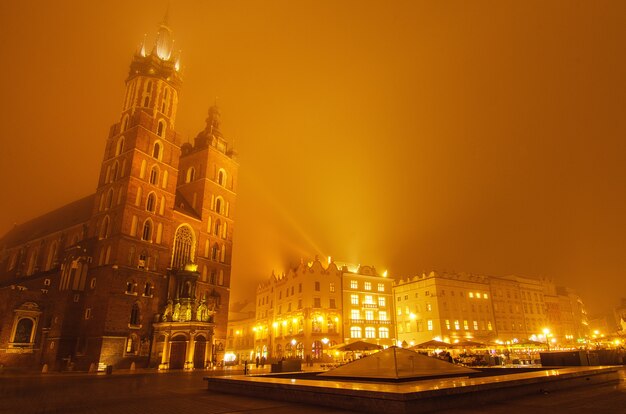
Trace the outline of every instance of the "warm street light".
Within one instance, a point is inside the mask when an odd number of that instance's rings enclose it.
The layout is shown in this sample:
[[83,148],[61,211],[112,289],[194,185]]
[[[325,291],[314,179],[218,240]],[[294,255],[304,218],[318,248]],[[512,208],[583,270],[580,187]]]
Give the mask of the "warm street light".
[[549,341],[550,329],[544,327],[543,332],[545,336],[547,346],[547,350],[549,353],[550,349],[550,345]]
[[328,344],[329,343],[329,339],[325,337],[321,339],[322,346],[321,349],[321,358],[323,361],[324,357],[324,346]]

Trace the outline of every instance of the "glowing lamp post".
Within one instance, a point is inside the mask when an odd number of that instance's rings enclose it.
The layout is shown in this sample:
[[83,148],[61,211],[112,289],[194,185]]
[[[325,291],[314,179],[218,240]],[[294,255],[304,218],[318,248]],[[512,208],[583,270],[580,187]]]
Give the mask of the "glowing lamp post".
[[329,339],[325,337],[321,339],[322,346],[321,347],[321,356],[322,362],[324,359],[324,346],[328,344],[329,343]]
[[550,345],[549,341],[550,329],[544,327],[543,332],[545,336],[547,346],[547,350],[549,353],[550,349]]

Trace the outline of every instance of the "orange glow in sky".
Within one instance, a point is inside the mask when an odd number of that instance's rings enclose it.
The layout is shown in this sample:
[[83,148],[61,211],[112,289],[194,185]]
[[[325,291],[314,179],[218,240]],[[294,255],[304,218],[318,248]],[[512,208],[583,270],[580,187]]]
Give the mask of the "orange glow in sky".
[[[191,141],[203,127],[209,106],[217,99],[222,113],[222,132],[234,141],[240,164],[234,242],[232,300],[252,296],[257,282],[289,265],[315,257],[374,265],[381,272],[388,268],[390,277],[406,276],[432,270],[455,270],[491,275],[545,276],[577,290],[593,312],[616,305],[626,291],[626,109],[625,2],[523,1],[422,2],[418,1],[187,1],[171,1],[169,18],[184,80],[175,128]],[[0,123],[2,130],[0,157],[0,233],[50,210],[94,192],[109,126],[119,120],[127,71],[133,54],[146,35],[150,45],[166,8],[166,0],[88,2],[59,0],[51,2],[9,1],[0,2],[0,39],[3,61],[0,83]]]

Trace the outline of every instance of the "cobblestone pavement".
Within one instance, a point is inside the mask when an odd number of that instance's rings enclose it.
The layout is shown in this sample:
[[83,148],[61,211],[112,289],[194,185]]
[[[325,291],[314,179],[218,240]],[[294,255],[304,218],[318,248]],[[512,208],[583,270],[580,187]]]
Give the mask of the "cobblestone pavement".
[[[57,374],[22,376],[0,375],[0,414],[79,413],[83,414],[120,413],[142,414],[147,413],[162,414],[196,413],[211,414],[249,413],[254,414],[286,414],[290,413],[307,414],[348,414],[352,412],[343,410],[223,394],[208,391],[202,379],[208,372],[190,372],[155,373],[151,372],[119,373],[110,376],[81,374]],[[619,384],[579,388],[546,394],[533,395],[500,402],[445,411],[451,414],[512,414],[516,413],[551,414],[559,413],[590,414],[610,414],[621,412],[626,405],[626,390],[625,371],[621,370],[622,379]],[[224,373],[210,371],[209,374],[220,375]]]

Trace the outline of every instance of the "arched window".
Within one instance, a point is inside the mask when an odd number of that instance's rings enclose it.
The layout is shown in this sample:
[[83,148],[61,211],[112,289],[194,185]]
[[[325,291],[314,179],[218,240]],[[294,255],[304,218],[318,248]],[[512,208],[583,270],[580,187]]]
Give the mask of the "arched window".
[[99,235],[99,239],[103,239],[107,238],[109,234],[110,220],[108,216],[105,216],[102,222]]
[[[115,156],[118,156],[123,152],[124,148],[124,137],[120,137],[117,143],[115,154]],[[127,121],[127,118],[124,119]]]
[[213,260],[217,260],[219,256],[219,248],[217,244],[215,244],[212,246],[211,253],[211,259]]
[[146,205],[146,210],[153,213],[155,212],[156,202],[156,196],[154,193],[150,193],[147,198]]
[[27,271],[27,275],[30,275],[36,272],[37,270],[38,252],[39,254],[37,247],[32,253],[30,257],[30,258]]
[[56,262],[57,250],[58,243],[55,240],[50,246],[48,252],[48,257],[47,257],[45,269],[46,271],[52,269]]
[[153,158],[160,160],[161,160],[161,152],[162,146],[160,142],[158,141],[154,143],[152,154]]
[[130,321],[129,320],[130,325],[136,325],[134,326],[140,325],[140,311],[139,306],[136,302],[131,308]]
[[165,136],[165,132],[166,124],[164,120],[159,120],[157,128],[157,134],[158,136],[163,138]]
[[147,241],[151,241],[152,233],[152,223],[149,219],[144,222],[142,233],[142,240]]
[[219,236],[220,234],[221,226],[221,222],[219,219],[215,221],[214,235]]
[[216,199],[215,206],[215,211],[220,214],[222,213],[223,205],[223,201],[221,197],[217,197]]
[[157,185],[158,181],[158,179],[159,171],[157,165],[153,166],[150,172],[150,176],[149,179],[150,184]]
[[114,196],[112,187],[110,188],[107,193],[105,201],[105,209],[108,209],[112,207],[113,196]]
[[187,171],[186,179],[186,183],[190,183],[190,182],[194,181],[195,177],[195,169],[192,167],[190,167]]
[[222,169],[221,168],[218,172],[218,180],[217,180],[219,185],[224,186],[226,181],[226,174],[224,170]]
[[113,182],[117,180],[119,171],[119,164],[116,159],[112,166],[111,173],[111,182]]
[[176,230],[172,260],[172,268],[178,269],[184,266],[185,264],[193,262],[194,258],[195,237],[192,228],[186,225],[183,225]]
[[163,100],[162,101],[161,112],[165,114],[168,105],[169,99],[169,90],[170,89],[166,88],[164,90]]

